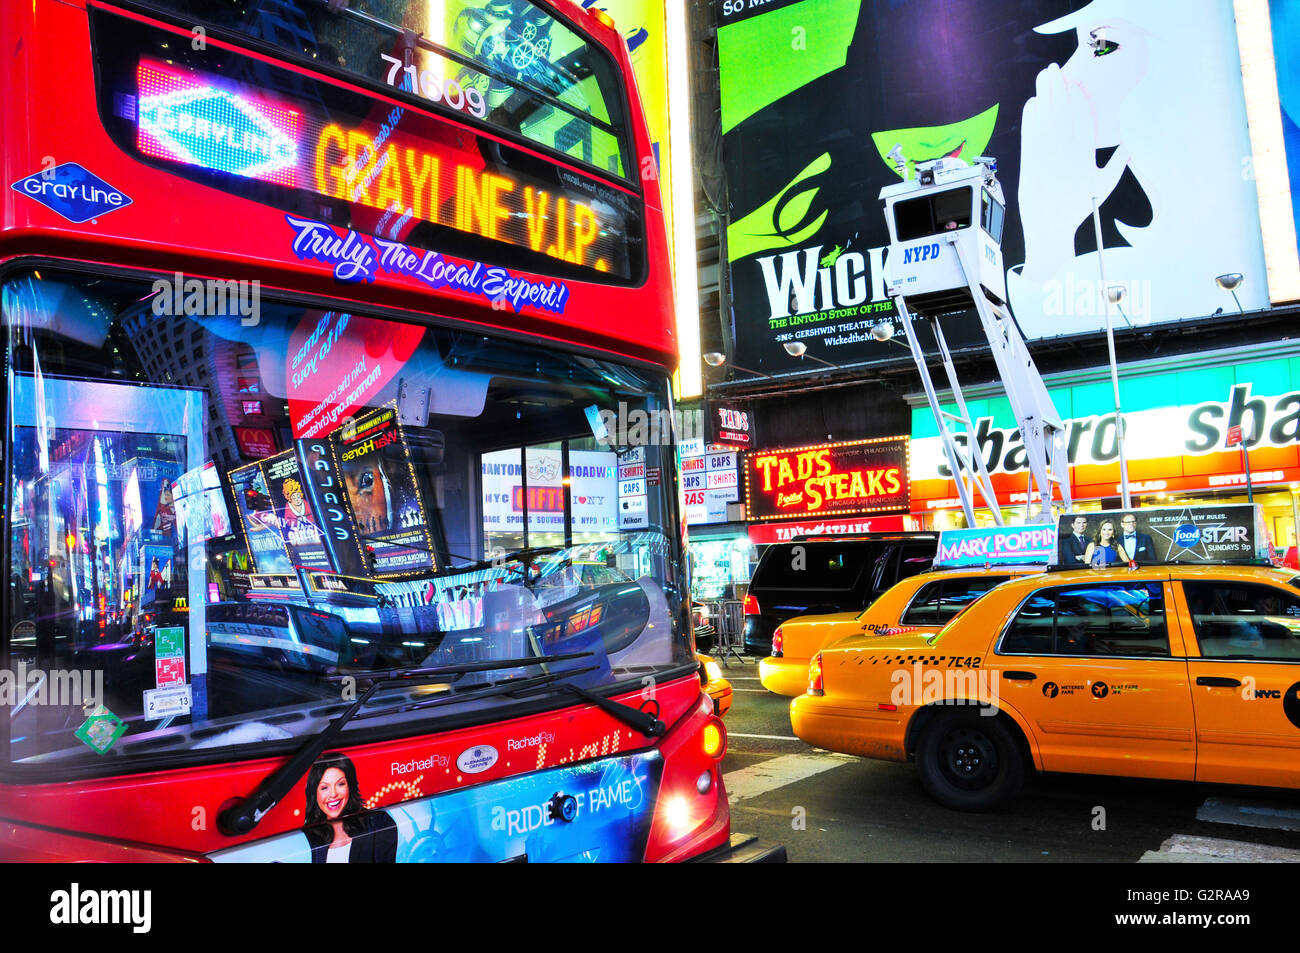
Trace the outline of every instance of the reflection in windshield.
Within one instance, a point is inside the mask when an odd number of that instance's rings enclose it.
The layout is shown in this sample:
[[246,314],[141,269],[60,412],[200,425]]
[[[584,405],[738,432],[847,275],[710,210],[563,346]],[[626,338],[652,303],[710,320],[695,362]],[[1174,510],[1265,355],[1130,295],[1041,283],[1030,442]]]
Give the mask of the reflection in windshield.
[[[547,664],[542,668],[591,689],[691,662],[681,610],[683,585],[671,446],[611,447],[593,434],[590,409],[630,406],[658,413],[669,405],[663,377],[628,367],[460,332],[263,302],[260,323],[245,328],[237,315],[154,315],[147,286],[124,281],[32,274],[9,280],[2,292],[10,343],[9,593],[9,656],[26,671],[48,673],[43,694],[13,713],[8,741],[11,761],[202,749],[303,736],[339,713],[341,675],[580,655],[584,665]],[[361,719],[349,731],[397,730],[397,721],[432,717],[420,700],[537,675],[535,667],[517,665],[462,672],[453,683],[392,688],[401,716]],[[517,701],[506,686],[464,703],[487,718]],[[649,468],[666,476],[648,486]]]
[[354,0],[350,3],[301,2],[270,17],[264,6],[243,0],[156,0],[188,18],[241,33],[318,64],[325,64],[405,91],[460,117],[471,116],[624,177],[629,166],[616,68],[609,56],[543,7],[528,0],[494,0],[490,3],[453,0]]

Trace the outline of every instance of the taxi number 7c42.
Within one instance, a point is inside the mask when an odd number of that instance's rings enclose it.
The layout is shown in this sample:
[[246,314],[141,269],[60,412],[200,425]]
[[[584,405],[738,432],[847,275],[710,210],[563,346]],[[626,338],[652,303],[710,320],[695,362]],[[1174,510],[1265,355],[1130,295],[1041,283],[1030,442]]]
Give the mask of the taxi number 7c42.
[[1300,590],[1291,583],[1296,574],[1261,566],[1164,565],[1115,571],[1071,570],[1016,578],[987,592],[935,635],[906,633],[882,637],[866,633],[836,641],[811,659],[807,692],[791,702],[792,729],[806,743],[830,750],[886,760],[915,760],[926,792],[947,807],[975,811],[997,808],[1015,795],[1029,770],[1300,788]]

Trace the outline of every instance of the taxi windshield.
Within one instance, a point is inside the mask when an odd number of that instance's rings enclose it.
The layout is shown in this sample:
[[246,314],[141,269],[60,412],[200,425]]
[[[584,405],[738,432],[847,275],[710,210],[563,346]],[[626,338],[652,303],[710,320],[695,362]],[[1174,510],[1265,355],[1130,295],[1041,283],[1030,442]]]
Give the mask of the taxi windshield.
[[[359,719],[347,731],[384,738],[428,729],[431,713],[487,722],[522,704],[561,707],[573,696],[510,695],[508,681],[546,675],[593,690],[691,665],[667,378],[658,371],[468,332],[261,299],[255,320],[232,308],[187,315],[165,284],[44,271],[14,275],[2,285],[9,363],[6,545],[8,590],[1,691],[12,698],[0,736],[11,764],[103,765],[139,756],[197,757],[205,751],[307,736],[340,711],[349,683],[391,670],[455,669],[445,682],[396,689],[381,705],[392,717]],[[663,424],[660,443],[617,446],[599,424],[601,411],[622,406]]]

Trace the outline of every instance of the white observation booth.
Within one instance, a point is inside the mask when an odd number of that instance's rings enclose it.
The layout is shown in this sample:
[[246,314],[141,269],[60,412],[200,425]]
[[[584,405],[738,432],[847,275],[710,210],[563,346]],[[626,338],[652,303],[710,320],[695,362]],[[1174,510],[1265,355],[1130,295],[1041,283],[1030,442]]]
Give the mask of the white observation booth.
[[[910,178],[906,160],[898,145],[890,154],[903,181],[880,190],[891,242],[885,264],[886,289],[897,308],[936,423],[969,527],[976,526],[973,487],[978,486],[996,526],[1002,524],[1001,512],[941,327],[947,315],[976,311],[1023,438],[1029,471],[1024,519],[1051,523],[1057,505],[1070,509],[1066,432],[1006,303],[1006,283],[1001,243],[1006,208],[994,158],[978,157],[969,165],[957,158],[947,157],[916,164],[916,178]],[[940,406],[914,326],[917,319],[926,322],[933,332],[959,413],[949,413]],[[878,336],[886,340],[893,332],[887,324]]]
[[917,178],[881,189],[890,239],[886,268],[892,294],[905,296],[909,310],[924,315],[974,308],[966,272],[970,272],[990,300],[1001,306],[1006,300],[1006,287],[1001,244],[1005,204],[994,161],[980,156],[973,166],[951,157],[917,165]]

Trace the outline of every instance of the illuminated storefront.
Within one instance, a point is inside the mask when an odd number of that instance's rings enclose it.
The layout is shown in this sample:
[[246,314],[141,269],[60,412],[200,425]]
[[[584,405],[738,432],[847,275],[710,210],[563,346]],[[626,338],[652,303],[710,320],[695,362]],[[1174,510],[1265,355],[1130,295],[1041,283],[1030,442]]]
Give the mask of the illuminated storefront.
[[[1183,502],[1246,502],[1247,474],[1240,446],[1228,446],[1229,429],[1239,427],[1248,452],[1251,494],[1264,508],[1269,531],[1278,546],[1295,546],[1300,462],[1300,346],[1283,342],[1251,351],[1251,361],[1232,349],[1127,365],[1120,372],[1121,402],[1126,423],[1124,445],[1131,493],[1135,504],[1168,505]],[[1068,423],[1072,495],[1082,509],[1114,506],[1120,498],[1119,451],[1113,415],[1113,393],[1105,371],[1093,370],[1055,376],[1047,382],[1054,403]],[[980,447],[1007,520],[1024,520],[1026,457],[1006,399],[989,389],[982,394],[967,388],[968,405],[975,421]],[[945,528],[962,522],[956,493],[933,419],[921,395],[913,401],[911,470],[912,510],[930,528]]]
[[741,453],[736,449],[700,439],[686,439],[679,443],[680,465],[685,506],[684,511],[689,530],[688,544],[692,570],[692,596],[700,600],[727,600],[737,598],[737,588],[748,584],[752,568],[753,548],[745,533],[745,524],[739,521],[739,469]]

